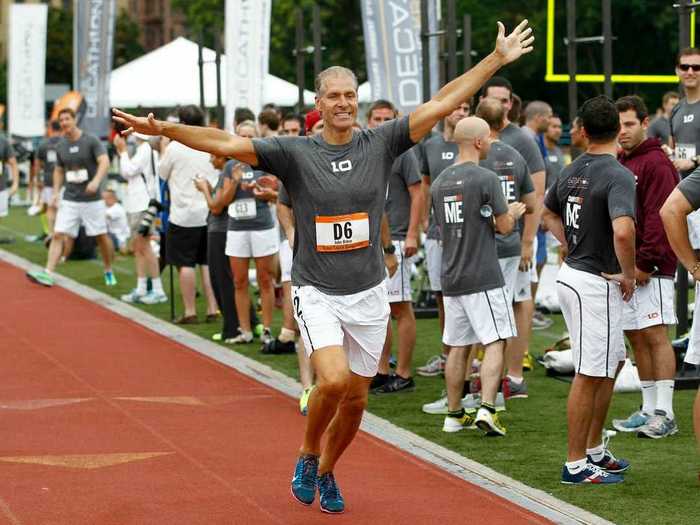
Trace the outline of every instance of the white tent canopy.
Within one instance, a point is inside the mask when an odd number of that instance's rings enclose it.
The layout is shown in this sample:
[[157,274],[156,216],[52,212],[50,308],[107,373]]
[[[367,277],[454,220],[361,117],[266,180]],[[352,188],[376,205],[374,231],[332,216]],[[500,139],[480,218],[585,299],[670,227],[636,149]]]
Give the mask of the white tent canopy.
[[[110,85],[110,99],[112,107],[168,107],[190,104],[200,105],[200,92],[197,44],[183,37],[179,38],[112,71]],[[298,90],[297,86],[278,77],[268,74],[263,85],[263,103],[274,103],[280,106],[295,106],[298,100]],[[203,48],[205,105],[211,107],[216,105],[216,79],[215,52],[208,48]],[[221,68],[222,104],[226,104],[226,62],[225,55],[221,55]],[[309,105],[314,103],[314,93],[305,89],[304,102]]]

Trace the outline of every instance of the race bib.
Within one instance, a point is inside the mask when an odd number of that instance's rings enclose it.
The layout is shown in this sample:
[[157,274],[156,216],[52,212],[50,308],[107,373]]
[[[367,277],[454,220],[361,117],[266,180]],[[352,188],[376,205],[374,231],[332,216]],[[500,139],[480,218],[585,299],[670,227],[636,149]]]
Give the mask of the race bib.
[[369,221],[367,212],[362,212],[345,215],[331,216],[317,216],[315,220],[317,247],[317,251],[322,252],[334,252],[355,250],[369,246]]
[[680,160],[688,160],[693,159],[696,155],[696,146],[693,144],[677,144],[675,147],[675,159]]
[[548,161],[551,163],[558,163],[559,159],[556,155],[551,155],[549,156],[548,157]]
[[57,161],[57,155],[55,150],[48,150],[47,153],[47,162],[50,163],[56,163]]
[[235,220],[249,220],[255,218],[257,215],[257,208],[255,199],[251,198],[242,199],[236,200],[229,205],[228,210],[229,216]]
[[81,169],[77,170],[71,170],[66,172],[66,181],[69,183],[78,184],[86,182],[88,179],[88,173],[87,169]]

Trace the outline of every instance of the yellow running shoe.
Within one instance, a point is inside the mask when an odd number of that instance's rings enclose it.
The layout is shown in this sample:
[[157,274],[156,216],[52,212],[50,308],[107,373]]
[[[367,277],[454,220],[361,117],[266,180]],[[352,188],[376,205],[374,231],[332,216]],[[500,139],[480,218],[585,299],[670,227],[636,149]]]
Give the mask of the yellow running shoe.
[[299,403],[300,411],[303,416],[306,416],[308,411],[308,403],[310,395],[313,390],[315,386],[311,386],[310,388],[304,389],[300,398]]
[[482,407],[477,412],[475,423],[479,429],[486,433],[487,436],[506,436],[506,428],[500,421],[497,413],[492,414],[490,411]]
[[523,364],[522,364],[524,372],[525,371],[531,371],[534,367],[534,360],[531,355],[527,351],[523,359]]

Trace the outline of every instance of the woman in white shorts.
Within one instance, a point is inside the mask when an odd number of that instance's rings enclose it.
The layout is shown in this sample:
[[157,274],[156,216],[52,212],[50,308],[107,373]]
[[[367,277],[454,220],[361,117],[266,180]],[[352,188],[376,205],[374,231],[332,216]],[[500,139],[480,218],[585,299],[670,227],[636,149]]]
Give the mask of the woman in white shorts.
[[[273,258],[279,249],[279,234],[274,222],[268,201],[276,200],[277,195],[275,191],[259,186],[257,181],[266,174],[238,161],[229,161],[224,168],[224,177],[230,179],[233,187],[233,197],[228,207],[229,219],[225,252],[229,257],[234,278],[235,298],[241,333],[231,342],[236,343],[251,343],[253,338],[250,316],[250,306],[248,270],[250,266],[250,258],[254,260],[258,285],[262,304],[263,333],[260,340],[263,344],[272,341],[271,327],[274,304],[273,276],[274,272]],[[252,138],[256,136],[253,123],[244,122],[238,125],[236,135]]]

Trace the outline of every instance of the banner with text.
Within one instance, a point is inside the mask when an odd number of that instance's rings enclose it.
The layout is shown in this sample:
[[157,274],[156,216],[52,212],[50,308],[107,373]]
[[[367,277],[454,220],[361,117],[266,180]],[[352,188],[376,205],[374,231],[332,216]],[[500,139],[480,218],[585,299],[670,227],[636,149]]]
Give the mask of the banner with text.
[[[373,100],[384,99],[391,101],[404,113],[412,111],[422,103],[422,73],[420,0],[361,0],[367,69]],[[437,92],[438,84],[438,69],[437,44],[430,43],[431,93]],[[428,14],[431,31],[436,28],[437,10],[435,0],[430,0]]]
[[86,106],[84,116],[80,125],[83,130],[99,137],[107,137],[111,128],[109,90],[112,65],[116,7],[115,0],[74,0],[74,29],[73,88],[83,95]]
[[226,0],[225,33],[226,73],[226,129],[232,128],[235,109],[239,107],[247,107],[257,114],[261,110],[263,97],[263,88],[269,69],[269,56],[271,0]]
[[45,132],[45,72],[48,5],[10,4],[10,13],[8,56],[8,130],[10,134],[26,137],[43,136]]

